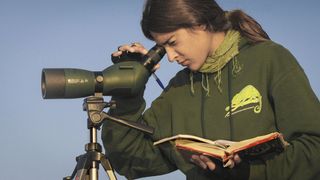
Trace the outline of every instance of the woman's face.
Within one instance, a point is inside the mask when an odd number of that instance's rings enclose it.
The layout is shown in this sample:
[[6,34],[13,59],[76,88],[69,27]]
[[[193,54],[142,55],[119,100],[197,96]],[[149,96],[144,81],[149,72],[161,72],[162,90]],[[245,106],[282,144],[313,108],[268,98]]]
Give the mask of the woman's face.
[[198,71],[209,55],[214,51],[216,47],[215,47],[218,41],[214,41],[215,33],[210,32],[206,31],[201,26],[196,28],[190,29],[182,28],[172,32],[168,33],[157,33],[151,32],[151,34],[157,44],[161,45],[165,48],[167,53],[168,59],[171,62],[177,61],[181,65],[188,68],[193,71]]

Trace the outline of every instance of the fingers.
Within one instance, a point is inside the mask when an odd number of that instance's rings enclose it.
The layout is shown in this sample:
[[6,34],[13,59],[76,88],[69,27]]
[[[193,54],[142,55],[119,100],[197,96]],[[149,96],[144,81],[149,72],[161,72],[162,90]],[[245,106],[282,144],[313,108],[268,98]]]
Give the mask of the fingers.
[[112,55],[114,57],[120,56],[122,53],[122,51],[115,51],[117,52],[113,52]]
[[211,171],[215,170],[216,166],[214,162],[210,160],[207,156],[201,155],[192,155],[191,158],[191,162],[195,163],[196,164],[202,168],[205,169],[209,168]]
[[141,44],[137,42],[134,42],[136,43],[122,45],[118,47],[117,51],[113,52],[112,55],[113,56],[119,56],[123,53],[121,52],[127,51],[133,53],[140,53],[144,55],[147,54],[148,50]]
[[201,168],[206,169],[207,167],[207,165],[201,160],[199,155],[192,155],[190,161],[201,167]]
[[242,161],[239,155],[237,154],[233,155],[235,156],[231,156],[229,160],[225,163],[224,164],[223,166],[226,167],[230,168],[234,168],[235,166],[236,165],[240,163]]
[[214,162],[210,160],[211,159],[206,156],[202,155],[200,155],[200,159],[206,164],[211,171],[215,170],[216,166]]
[[140,53],[144,55],[148,53],[148,51],[142,44],[138,42],[135,42],[131,44],[131,48],[133,48],[130,50],[134,50],[129,52],[136,52]]
[[242,161],[239,155],[237,154],[236,154],[233,159],[236,165],[237,164],[238,164]]
[[235,163],[233,159],[229,159],[226,163],[223,164],[223,167],[227,167],[231,169],[232,168],[235,166]]
[[[192,155],[190,161],[204,169],[208,169],[212,171],[216,169],[216,164],[208,157],[204,155]],[[225,164],[224,162],[224,167],[233,168],[242,161],[238,154],[236,154],[230,158]]]
[[152,70],[153,72],[159,69],[160,68],[160,64],[156,64],[153,68]]

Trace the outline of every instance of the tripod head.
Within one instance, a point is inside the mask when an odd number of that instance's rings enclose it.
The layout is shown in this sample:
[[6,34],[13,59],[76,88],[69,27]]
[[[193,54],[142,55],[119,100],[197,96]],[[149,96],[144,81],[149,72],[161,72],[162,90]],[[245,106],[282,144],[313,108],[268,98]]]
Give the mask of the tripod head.
[[83,111],[87,111],[88,117],[88,129],[93,128],[100,129],[100,127],[104,120],[110,120],[120,124],[123,125],[136,129],[149,134],[153,134],[154,130],[154,128],[140,123],[124,120],[119,118],[113,117],[109,115],[102,110],[105,108],[112,108],[110,109],[116,108],[116,103],[115,101],[105,102],[104,101],[103,97],[97,94],[94,96],[85,98],[84,100],[83,107]]

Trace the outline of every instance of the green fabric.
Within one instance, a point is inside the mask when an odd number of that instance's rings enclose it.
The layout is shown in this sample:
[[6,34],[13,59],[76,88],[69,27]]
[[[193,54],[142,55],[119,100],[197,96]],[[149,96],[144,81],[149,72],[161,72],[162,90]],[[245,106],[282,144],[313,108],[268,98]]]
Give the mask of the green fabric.
[[[215,81],[220,92],[222,92],[221,81],[221,69],[231,60],[238,54],[239,54],[239,45],[240,39],[241,37],[239,32],[234,30],[229,30],[226,34],[223,41],[219,46],[213,53],[212,55],[208,56],[203,65],[200,67],[199,72],[205,73],[203,79],[202,78],[203,89],[207,92],[207,96],[209,96],[210,92],[210,88],[208,85],[208,80],[207,76],[208,76],[206,73],[216,73],[215,80]],[[234,59],[233,64],[233,73],[235,74],[241,71],[241,67],[239,64],[236,59]],[[192,73],[191,71],[190,76],[191,81],[193,81],[193,71]],[[194,95],[194,91],[192,85],[191,87],[191,91]],[[206,85],[204,85],[204,81],[206,81]]]
[[223,41],[219,46],[213,53],[212,55],[208,56],[206,60],[199,70],[199,72],[206,73],[214,73],[220,71],[232,58],[238,54],[239,54],[239,45],[240,37],[241,37],[239,32],[234,30],[228,30],[226,34]]
[[[200,169],[182,156],[169,142],[158,146],[152,146],[153,141],[166,137],[178,134],[191,134],[214,140],[223,139],[238,141],[275,131],[280,131],[291,145],[283,153],[256,161],[250,161],[250,180],[255,179],[320,179],[318,164],[320,160],[320,102],[313,92],[303,71],[295,59],[285,48],[270,41],[265,42],[250,46],[245,39],[241,39],[239,45],[240,49],[237,58],[239,62],[244,67],[236,77],[228,74],[228,68],[222,68],[221,73],[221,83],[226,89],[230,88],[231,93],[234,104],[233,108],[237,110],[232,113],[232,124],[226,115],[229,104],[229,99],[227,91],[220,93],[217,88],[212,88],[211,96],[207,96],[202,87],[202,73],[193,73],[195,95],[190,92],[190,70],[185,69],[177,73],[163,93],[153,102],[150,108],[144,111],[145,103],[141,95],[131,99],[127,99],[119,97],[113,97],[117,102],[117,108],[109,112],[112,115],[132,121],[142,122],[155,128],[155,133],[151,136],[107,120],[103,123],[102,138],[107,155],[117,172],[129,178],[135,178],[168,173],[178,169],[186,175],[188,179],[214,179],[223,179],[212,172]],[[242,92],[249,84],[260,93],[253,91],[248,94],[255,95],[250,97],[244,96]],[[214,85],[214,74],[208,74],[208,81],[210,86]],[[257,107],[261,107],[260,111],[249,107]],[[231,87],[228,87],[228,79],[231,80]],[[261,95],[261,102],[255,100]],[[229,62],[226,66],[232,66]]]

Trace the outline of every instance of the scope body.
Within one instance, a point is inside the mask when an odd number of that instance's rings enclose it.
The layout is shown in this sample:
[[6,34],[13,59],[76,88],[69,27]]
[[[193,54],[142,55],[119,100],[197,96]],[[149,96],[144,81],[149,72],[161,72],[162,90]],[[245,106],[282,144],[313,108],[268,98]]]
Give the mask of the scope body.
[[161,46],[156,45],[150,49],[146,55],[142,56],[131,56],[128,53],[124,58],[119,57],[117,63],[108,67],[102,71],[91,71],[82,69],[68,68],[45,68],[42,70],[41,83],[42,97],[45,99],[53,99],[78,98],[90,96],[96,93],[101,93],[106,96],[111,96],[115,95],[120,96],[133,96],[140,92],[144,87],[153,70],[153,67],[161,60],[165,53],[165,49]]
[[128,62],[123,62],[115,64],[111,66],[100,72],[94,71],[90,71],[81,69],[65,68],[48,68],[42,70],[42,78],[41,83],[42,95],[44,99],[73,98],[78,98],[93,95],[96,93],[101,93],[106,96],[111,95],[128,95],[128,96],[137,94],[144,86],[147,82],[150,75],[150,72],[140,63],[133,61]]

